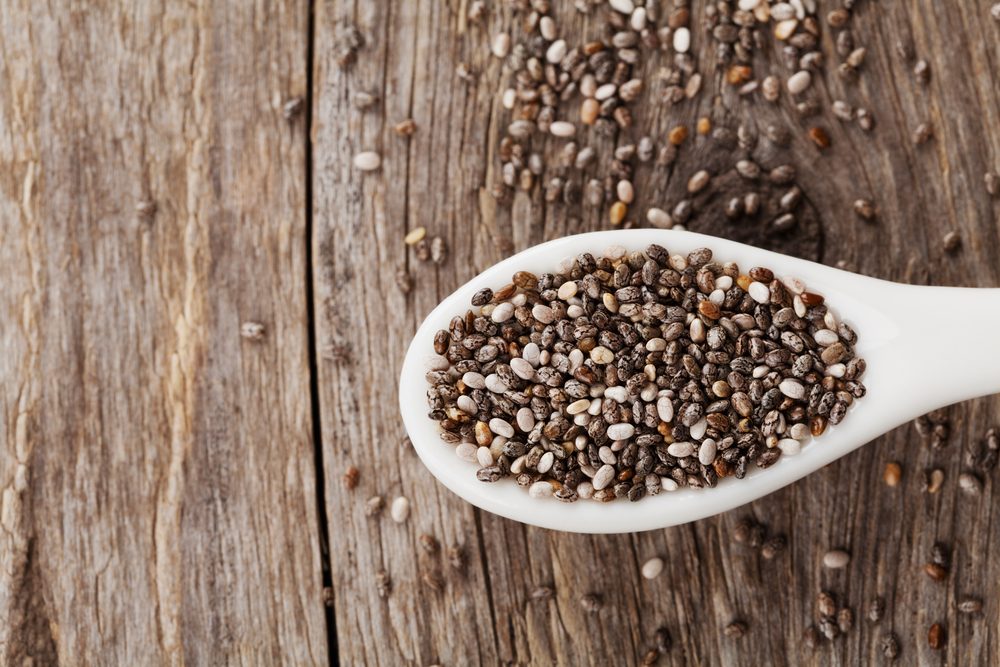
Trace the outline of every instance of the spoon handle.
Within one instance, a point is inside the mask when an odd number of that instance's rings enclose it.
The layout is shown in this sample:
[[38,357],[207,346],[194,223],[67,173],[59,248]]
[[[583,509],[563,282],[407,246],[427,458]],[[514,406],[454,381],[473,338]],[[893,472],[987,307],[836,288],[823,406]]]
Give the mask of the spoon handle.
[[892,371],[894,389],[899,392],[901,401],[909,401],[918,414],[965,400],[1000,392],[1000,289],[980,288],[928,287],[898,285],[887,293],[885,303],[886,312],[899,328],[897,336],[884,347],[884,357],[879,357],[881,363],[889,365]]

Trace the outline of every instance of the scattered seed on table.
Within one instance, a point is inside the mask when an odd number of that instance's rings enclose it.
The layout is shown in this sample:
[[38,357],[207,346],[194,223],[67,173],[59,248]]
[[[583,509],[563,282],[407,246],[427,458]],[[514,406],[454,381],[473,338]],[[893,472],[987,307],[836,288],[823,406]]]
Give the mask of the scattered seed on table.
[[404,238],[404,243],[407,245],[414,245],[424,239],[426,235],[426,228],[422,226],[419,226],[410,231]]
[[565,121],[554,121],[549,127],[550,133],[554,136],[562,138],[566,138],[574,136],[576,132],[576,127],[572,123]]
[[481,0],[473,0],[469,7],[469,11],[468,16],[470,21],[474,23],[478,23],[484,19],[488,12],[486,8],[486,3]]
[[346,469],[346,470],[343,476],[344,483],[347,490],[350,491],[357,487],[360,474],[358,468],[352,465]]
[[711,130],[711,120],[707,117],[700,117],[697,122],[696,126],[696,130],[698,134],[703,136],[708,135]]
[[930,439],[932,449],[942,449],[948,442],[948,436],[950,432],[950,426],[946,424],[936,424]]
[[409,294],[413,289],[413,279],[403,265],[396,270],[396,286],[402,294]]
[[961,490],[970,495],[978,495],[982,490],[983,485],[981,480],[976,474],[969,472],[964,472],[959,475],[958,483]]
[[671,129],[668,134],[668,140],[672,145],[677,146],[683,144],[687,137],[688,133],[688,128],[682,125],[678,125]]
[[975,456],[974,464],[982,473],[988,473],[994,469],[1000,459],[1000,436],[996,429],[991,428],[986,433],[978,451]]
[[900,464],[897,462],[894,461],[886,463],[883,473],[883,480],[886,485],[890,487],[894,487],[898,486],[901,480],[902,470]]
[[825,149],[829,147],[831,143],[829,136],[825,130],[821,127],[816,126],[809,129],[808,134],[809,138],[815,145],[821,149]]
[[584,611],[588,613],[595,613],[599,612],[603,605],[603,603],[600,595],[593,593],[587,594],[580,597],[579,602]]
[[557,37],[557,30],[555,22],[550,16],[543,16],[539,19],[538,28],[539,26],[539,31],[544,38],[549,41],[554,41]]
[[831,617],[836,613],[837,607],[835,597],[828,591],[822,590],[817,594],[816,603],[816,607],[820,616]]
[[913,72],[917,82],[921,85],[926,85],[930,79],[930,67],[926,60],[920,59],[915,64],[913,68]]
[[731,197],[724,207],[724,213],[729,220],[734,220],[740,217],[745,211],[743,200],[738,197]]
[[348,24],[343,24],[338,27],[335,42],[338,46],[335,52],[335,61],[340,68],[345,68],[354,61],[357,50],[361,48],[364,44],[364,38],[356,26]]
[[657,649],[653,648],[647,651],[644,655],[640,663],[644,667],[649,667],[657,663],[660,655]]
[[792,75],[788,80],[787,85],[789,92],[794,95],[802,93],[809,87],[812,78],[810,72],[806,70],[801,70]]
[[616,201],[611,207],[609,213],[609,221],[612,225],[616,226],[621,224],[627,214],[628,207],[623,201]]
[[749,180],[754,180],[759,178],[761,171],[760,166],[751,160],[746,159],[738,160],[735,166],[737,173],[743,178]]
[[840,633],[838,624],[833,616],[824,616],[819,620],[818,627],[819,631],[826,639],[831,640],[835,639]]
[[860,68],[864,61],[866,56],[866,49],[863,47],[858,47],[850,52],[844,62],[853,69]]
[[773,76],[768,76],[762,81],[761,88],[762,95],[767,102],[776,102],[780,96],[780,83],[777,77]]
[[880,642],[880,650],[886,658],[893,660],[897,658],[900,652],[899,642],[894,633],[890,633],[883,636]]
[[856,199],[853,205],[853,209],[856,215],[863,220],[870,221],[874,220],[876,216],[876,211],[874,205],[870,200],[864,199]]
[[494,56],[501,59],[506,57],[509,52],[511,43],[510,36],[506,33],[497,33],[494,37],[492,42],[491,49]]
[[649,162],[653,158],[655,151],[655,145],[650,137],[644,135],[639,142],[636,151],[636,155],[640,162]]
[[930,436],[932,432],[933,425],[927,415],[923,415],[914,419],[914,426],[919,436],[926,438]]
[[779,208],[783,211],[790,211],[795,209],[802,197],[802,191],[796,186],[794,186],[782,195],[779,200]]
[[653,579],[659,576],[662,572],[664,568],[664,563],[662,559],[658,557],[653,557],[646,561],[643,565],[641,569],[642,576],[646,579]]
[[476,79],[476,72],[471,69],[467,63],[463,62],[459,62],[456,66],[454,71],[458,79],[468,83],[473,83]]
[[432,555],[438,552],[440,547],[436,538],[432,535],[425,533],[419,536],[418,541],[422,549],[427,553]]
[[994,21],[1000,23],[1000,3],[997,3],[992,6],[990,10],[990,14]]
[[782,535],[778,535],[767,540],[761,547],[761,556],[767,560],[773,559],[776,555],[784,550],[786,546],[786,538]]
[[393,500],[390,511],[391,517],[396,523],[402,523],[406,521],[409,515],[410,509],[410,504],[407,498],[400,496]]
[[784,164],[775,167],[769,171],[769,178],[771,182],[777,185],[786,185],[791,183],[796,177],[796,170],[794,166],[790,164]]
[[375,579],[376,590],[380,598],[386,598],[390,593],[392,589],[392,584],[391,579],[387,571],[383,569],[381,569],[376,572]]
[[935,494],[941,489],[945,477],[943,469],[936,468],[929,471],[925,472],[925,489],[928,493]]
[[984,175],[984,183],[987,193],[992,196],[997,196],[1000,192],[1000,175],[992,171],[987,171]]
[[398,135],[404,137],[409,137],[413,135],[417,128],[415,121],[411,118],[407,118],[397,123],[394,127],[394,132]]
[[939,623],[933,623],[929,629],[928,634],[928,646],[933,650],[940,650],[944,646],[946,639],[944,627]]
[[366,516],[371,517],[380,514],[384,506],[384,502],[381,496],[376,496],[369,498],[366,502],[365,512]]
[[658,651],[662,654],[669,652],[672,647],[672,638],[669,630],[665,627],[659,627],[655,634],[655,640]]
[[661,209],[653,207],[647,211],[647,219],[649,223],[658,228],[665,229],[670,229],[673,225],[673,221],[669,213]]
[[729,638],[738,640],[745,636],[747,629],[747,625],[741,621],[735,621],[728,624],[724,629],[724,635]]
[[935,542],[932,548],[932,554],[931,561],[936,564],[946,568],[950,567],[950,549],[943,543],[939,542]]
[[444,263],[447,258],[448,252],[448,247],[444,238],[440,236],[435,236],[430,243],[430,256],[432,261],[436,264],[440,265]]
[[672,45],[674,49],[677,53],[685,53],[689,50],[691,37],[689,29],[685,27],[680,27],[674,31]]
[[916,145],[922,145],[931,139],[933,135],[933,129],[929,123],[924,122],[919,124],[914,130],[912,136],[912,142]]
[[976,614],[981,612],[983,606],[982,601],[976,598],[965,598],[957,604],[958,611],[964,614]]
[[619,200],[626,204],[631,204],[634,198],[634,187],[630,180],[622,179],[616,183],[616,192]]
[[847,122],[854,120],[855,114],[853,107],[843,100],[835,100],[832,104],[831,108],[834,115],[840,120]]
[[739,86],[749,81],[752,76],[752,68],[745,65],[732,65],[726,71],[726,80],[730,85]]
[[861,129],[866,132],[870,131],[874,126],[875,121],[871,113],[867,109],[859,107],[856,111],[856,121]]
[[748,518],[744,518],[739,521],[734,528],[733,533],[733,541],[740,544],[746,543],[749,540],[751,532],[755,525],[756,525],[754,521]]
[[952,230],[946,234],[943,239],[943,246],[945,251],[949,253],[953,253],[958,250],[962,242],[960,234],[956,231]]
[[830,569],[840,569],[846,567],[850,561],[850,555],[846,550],[835,549],[826,552],[823,557],[823,565]]
[[376,152],[372,151],[366,151],[356,154],[353,160],[353,163],[356,168],[362,171],[373,171],[379,168],[381,163],[380,155]]
[[145,221],[149,221],[153,219],[157,210],[156,202],[149,199],[145,199],[140,201],[136,204],[135,209],[137,216]]
[[791,213],[786,213],[776,218],[771,224],[775,232],[783,232],[788,231],[794,228],[797,222],[796,217]]
[[380,100],[377,94],[367,91],[362,90],[355,92],[352,96],[352,102],[357,109],[364,110],[372,107]]
[[850,14],[848,10],[843,8],[838,8],[830,11],[827,15],[827,21],[831,28],[841,28],[846,25],[850,18]]
[[243,322],[240,328],[240,335],[245,339],[256,342],[263,340],[266,330],[263,324],[258,322]]
[[924,571],[926,575],[935,581],[940,582],[947,578],[948,572],[946,568],[939,564],[931,562],[929,562],[924,565]]
[[774,145],[781,147],[786,147],[790,144],[792,136],[790,131],[786,126],[773,123],[771,123],[765,126],[764,134]]
[[780,41],[788,40],[792,35],[797,27],[798,21],[797,19],[789,17],[780,20],[772,16],[776,21],[775,26],[773,31],[774,37]]
[[870,622],[877,623],[881,620],[884,614],[884,610],[885,606],[882,598],[876,597],[869,603],[866,616]]
[[705,170],[701,170],[692,175],[687,184],[687,189],[689,193],[694,194],[704,189],[708,184],[711,178],[709,173]]
[[813,99],[806,99],[795,104],[796,111],[801,118],[808,118],[817,115],[821,109],[819,102]]
[[854,626],[854,613],[849,607],[845,607],[837,612],[837,628],[839,628],[841,634],[847,634]]
[[304,101],[302,97],[294,97],[286,102],[283,106],[282,112],[285,119],[287,120],[291,120],[298,116],[304,110]]

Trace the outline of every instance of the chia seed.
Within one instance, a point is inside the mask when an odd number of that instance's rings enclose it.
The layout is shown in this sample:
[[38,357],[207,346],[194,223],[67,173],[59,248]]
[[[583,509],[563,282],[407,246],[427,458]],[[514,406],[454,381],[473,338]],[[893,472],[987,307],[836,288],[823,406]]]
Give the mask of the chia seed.
[[[623,498],[633,501],[682,487],[711,488],[727,477],[742,479],[751,467],[765,468],[799,451],[803,442],[843,419],[855,397],[865,393],[858,377],[865,366],[853,353],[856,337],[851,328],[827,329],[828,309],[822,296],[793,281],[798,297],[766,267],[752,267],[745,275],[733,264],[722,265],[706,247],[681,256],[654,244],[641,253],[611,247],[602,257],[584,253],[555,273],[516,272],[509,285],[480,289],[472,298],[473,308],[455,317],[434,339],[435,360],[427,374],[428,416],[439,423],[441,437],[462,459],[479,463],[478,479],[489,484],[511,477],[535,498],[574,502],[582,497],[602,502]],[[765,543],[765,528],[752,523],[734,535],[756,549]],[[844,567],[850,556],[834,550],[823,559],[827,567]],[[854,368],[849,380],[823,374],[834,363]],[[766,559],[779,552],[784,543],[774,537],[762,552]],[[771,171],[771,180],[783,180],[795,172],[788,165]]]

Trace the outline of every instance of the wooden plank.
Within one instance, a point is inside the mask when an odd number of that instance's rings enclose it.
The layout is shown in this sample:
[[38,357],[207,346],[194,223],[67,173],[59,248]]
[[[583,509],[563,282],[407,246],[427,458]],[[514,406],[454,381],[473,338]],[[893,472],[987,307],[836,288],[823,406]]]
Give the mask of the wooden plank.
[[[213,6],[111,3],[85,9],[21,2],[0,7],[0,313],[0,494],[0,661],[4,664],[209,664],[322,663],[327,661],[311,426],[306,288],[305,137],[303,118],[284,119],[283,103],[306,93],[307,8],[304,3]],[[242,322],[263,322],[266,333],[258,343],[239,336]]]
[[[779,493],[725,515],[679,528],[633,535],[590,537],[533,529],[468,508],[437,485],[399,442],[404,433],[396,416],[396,376],[410,333],[438,299],[485,267],[514,251],[549,238],[606,226],[604,211],[545,204],[540,189],[516,193],[510,206],[495,203],[488,193],[499,168],[495,148],[509,117],[498,101],[506,82],[499,62],[487,54],[492,35],[502,30],[519,34],[520,19],[507,3],[493,6],[484,27],[465,20],[466,3],[375,8],[346,1],[317,7],[315,169],[317,337],[328,353],[320,358],[320,388],[339,653],[343,663],[631,664],[643,658],[661,625],[670,629],[675,645],[661,664],[858,664],[881,660],[881,637],[895,632],[907,663],[989,664],[1000,652],[996,623],[999,571],[991,554],[1000,499],[989,476],[979,497],[962,495],[956,481],[986,429],[1000,421],[998,399],[984,399],[950,409],[953,433],[949,447],[934,451],[906,426]],[[640,168],[638,212],[678,200],[691,173],[706,166],[718,175],[713,193],[691,227],[883,277],[914,282],[992,286],[1000,285],[1000,204],[983,190],[982,175],[1000,164],[1000,92],[995,30],[982,6],[859,3],[852,26],[869,53],[858,84],[843,83],[830,66],[813,92],[826,109],[835,98],[872,110],[878,127],[870,135],[825,113],[801,120],[786,97],[777,106],[739,96],[709,76],[699,98],[674,107],[653,103],[637,110],[632,142],[645,133],[661,140],[667,129],[705,115],[733,132],[743,123],[758,140],[748,153],[768,168],[785,162],[797,165],[805,200],[797,233],[784,238],[724,222],[720,209],[727,195],[746,188],[730,171],[742,152],[703,138],[691,140],[671,169]],[[855,612],[855,630],[813,652],[800,639],[816,620],[815,598],[820,589],[828,589]],[[772,560],[733,540],[735,525],[747,516],[788,537],[789,547]],[[419,261],[402,245],[403,234],[420,225],[448,240],[452,254],[441,267]],[[463,579],[449,570],[443,556],[422,554],[416,537],[423,532],[465,545],[472,567]],[[406,525],[364,515],[366,499],[407,495],[414,509]],[[937,540],[954,546],[953,573],[945,583],[932,582],[920,572]],[[553,2],[560,30],[572,42],[596,32],[596,20]],[[338,30],[356,24],[366,41],[353,65],[337,67]],[[922,88],[896,46],[900,40],[931,64],[931,84]],[[371,148],[384,154],[382,171],[363,175],[349,166],[354,153]],[[822,569],[822,554],[834,546],[851,550],[852,562],[843,572]],[[862,223],[850,208],[858,197],[872,198],[880,209],[877,223]],[[655,554],[668,560],[665,573],[650,583],[639,577],[641,562]],[[767,124],[788,125],[794,140],[785,150],[762,138]],[[821,156],[804,134],[815,123],[827,128],[834,145]],[[885,461],[905,460],[902,485],[890,489],[880,481]],[[927,627],[939,620],[950,634],[943,654],[927,648]],[[382,92],[380,106],[367,112],[350,105],[353,92],[370,89]],[[922,471],[942,467],[947,482],[936,496],[923,492]],[[955,603],[968,594],[986,600],[983,615],[959,616]],[[875,596],[885,598],[887,614],[878,625],[863,620],[865,608]],[[787,74],[772,50],[758,55],[755,72]],[[412,115],[419,130],[409,142],[392,135],[392,123]],[[910,134],[923,120],[933,123],[936,137],[927,145],[912,146]],[[695,48],[703,73],[716,66],[711,46],[696,34]],[[953,228],[965,239],[958,255],[945,254],[941,238]],[[396,267],[406,267],[416,286],[408,296],[392,282]],[[603,596],[603,610],[589,616],[578,603],[585,592]],[[443,572],[444,592],[430,591],[420,578],[427,569]],[[361,469],[361,485],[351,492],[339,480],[349,464]],[[748,624],[744,640],[726,638],[722,629],[737,618]],[[394,590],[381,599],[374,583],[379,569],[391,575]],[[554,587],[552,600],[531,599],[538,586]],[[548,140],[545,149],[550,164],[561,141]],[[460,63],[475,76],[467,82],[454,75]],[[643,65],[649,81],[663,62]],[[834,35],[824,35],[824,49],[832,54]],[[695,2],[691,16],[701,16],[705,3]]]
[[[469,185],[463,174],[481,149],[465,133],[486,112],[489,96],[454,80],[454,69],[461,54],[451,50],[450,27],[456,18],[453,9],[439,2],[415,3],[319,3],[316,8],[314,160],[314,244],[319,385],[338,646],[342,663],[366,665],[496,663],[496,645],[490,607],[485,597],[468,595],[487,588],[474,512],[428,479],[411,449],[399,447],[404,434],[397,416],[396,377],[407,339],[423,307],[450,289],[456,275],[448,269],[410,263],[409,272],[424,294],[419,305],[396,288],[395,273],[409,263],[401,240],[415,219],[427,223],[461,253],[462,210],[451,197]],[[388,505],[397,495],[410,498],[411,516],[405,525],[395,525],[387,516],[366,518],[365,500],[379,494]],[[356,26],[365,43],[350,66],[340,67],[336,59],[348,26]],[[378,174],[362,174],[350,165],[354,153],[375,149],[384,157]],[[374,110],[363,112],[352,105],[352,94],[372,90],[382,99]],[[392,125],[411,116],[419,128],[410,143],[394,134]],[[362,470],[358,488],[349,492],[340,479],[350,464]],[[382,569],[392,578],[392,594],[380,599],[375,576]],[[422,553],[416,539],[425,532],[440,542],[439,552]],[[432,158],[432,152],[448,146],[447,155],[473,154],[461,161]],[[464,551],[462,568],[449,565],[450,548]],[[441,592],[426,581],[441,580]]]

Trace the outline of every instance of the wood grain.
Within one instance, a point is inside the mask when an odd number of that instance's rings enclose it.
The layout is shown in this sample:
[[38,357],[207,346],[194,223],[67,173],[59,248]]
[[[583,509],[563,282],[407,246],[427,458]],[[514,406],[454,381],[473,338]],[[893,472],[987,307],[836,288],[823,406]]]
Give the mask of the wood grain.
[[[250,664],[327,662],[310,409],[306,308],[305,129],[301,118],[288,123],[281,114],[284,101],[306,94],[307,7],[302,3],[233,4],[121,3],[90,7],[17,2],[0,7],[0,350],[0,618],[0,664]],[[260,343],[240,338],[244,321],[263,322],[267,333]]]
[[[487,47],[496,31],[524,34],[512,3],[493,1],[483,24],[468,21],[469,0],[393,2],[322,1],[238,4],[109,3],[87,8],[22,2],[0,5],[0,515],[0,664],[315,664],[335,661],[345,665],[637,664],[666,626],[674,642],[659,664],[866,664],[880,661],[879,641],[891,631],[900,639],[902,664],[994,664],[1000,659],[997,472],[982,473],[983,493],[964,495],[956,484],[988,427],[1000,424],[998,398],[952,407],[949,445],[934,450],[907,426],[763,501],[693,525],[633,535],[579,536],[530,528],[470,508],[431,479],[406,443],[395,403],[400,362],[413,330],[441,297],[490,264],[543,239],[608,227],[604,209],[547,203],[539,186],[501,205],[489,195],[500,166],[495,147],[510,117],[498,99],[509,78]],[[648,87],[630,130],[614,138],[578,137],[601,151],[708,116],[721,135],[690,138],[672,167],[640,166],[630,221],[641,224],[648,206],[671,207],[697,168],[715,174],[690,227],[891,279],[932,284],[1000,286],[1000,201],[984,192],[983,172],[1000,169],[1000,27],[988,17],[989,3],[873,2],[859,2],[851,26],[869,53],[857,83],[842,82],[830,65],[811,91],[826,109],[834,98],[872,110],[877,126],[869,135],[825,112],[803,120],[786,96],[773,106],[707,76],[700,96],[672,107],[659,102],[663,56],[642,64]],[[766,166],[794,163],[804,196],[796,232],[776,236],[761,222],[727,223],[719,213],[726,197],[748,188],[731,169],[745,155]],[[822,588],[855,610],[855,630],[812,652],[801,641]],[[733,539],[735,525],[746,516],[787,537],[789,547],[772,560]],[[441,265],[418,261],[401,239],[418,225],[447,240],[450,255]],[[555,2],[560,33],[571,42],[598,34],[601,17]],[[936,540],[953,547],[951,575],[939,584],[920,572]],[[773,47],[756,56],[754,76],[787,75]],[[693,49],[703,74],[718,68],[711,44],[695,29]],[[820,557],[831,546],[849,549],[852,563],[843,571],[823,570]],[[361,174],[350,161],[362,149],[382,153],[382,169]],[[858,196],[875,200],[879,220],[865,224],[850,209]],[[903,482],[891,489],[880,480],[886,460],[903,461]],[[827,129],[833,145],[820,155],[804,134],[814,124]],[[933,653],[925,640],[931,622],[946,625],[947,647]],[[923,471],[936,466],[946,473],[940,494],[923,492]],[[646,582],[638,569],[653,554],[668,561],[661,577]],[[769,124],[788,127],[794,138],[786,149],[764,138]],[[387,508],[398,495],[410,498],[410,518],[398,525]],[[885,598],[887,613],[878,625],[862,619],[874,596]],[[363,37],[354,61],[341,63],[348,27]],[[959,615],[955,604],[968,595],[985,601],[981,615]],[[934,139],[915,147],[910,135],[921,121],[933,125]],[[911,72],[917,57],[931,64],[930,84],[920,85]],[[962,248],[948,255],[941,239],[950,230],[961,232]],[[406,117],[417,122],[413,138],[398,137],[391,128]],[[245,321],[265,325],[260,342],[239,336]],[[579,604],[584,593],[600,596],[603,607],[590,615]],[[362,89],[380,98],[368,111],[351,103]],[[722,634],[733,619],[749,627],[741,641]],[[309,111],[284,118],[285,104],[300,97]],[[542,148],[551,164],[562,141],[548,138]],[[351,465],[361,471],[357,489],[342,480]],[[329,554],[331,590],[323,595],[324,554]],[[387,507],[369,516],[367,500],[377,495]],[[411,293],[399,288],[397,271],[414,280]],[[325,624],[324,598],[333,603],[332,625]],[[538,587],[552,587],[551,600],[532,596]],[[728,141],[742,125],[749,143]],[[833,35],[824,31],[824,52],[833,53]],[[604,175],[598,164],[577,179]]]
[[[515,194],[510,206],[496,203],[488,193],[500,167],[494,149],[509,118],[498,98],[506,83],[500,62],[487,54],[491,36],[502,29],[520,35],[520,19],[507,3],[494,3],[484,26],[466,20],[467,3],[414,2],[380,7],[346,1],[317,5],[314,152],[317,339],[323,347],[318,370],[339,655],[343,664],[635,664],[652,645],[657,627],[668,627],[676,644],[660,664],[855,664],[881,661],[879,642],[889,631],[897,634],[906,664],[984,664],[1000,655],[995,523],[1000,506],[993,476],[978,498],[960,494],[956,481],[986,429],[1000,420],[996,398],[951,408],[954,432],[946,449],[932,450],[906,426],[803,481],[752,505],[694,525],[634,535],[590,537],[543,531],[472,510],[435,483],[400,442],[404,434],[396,413],[396,377],[409,335],[437,300],[490,264],[529,245],[569,233],[606,228],[604,211],[546,203],[540,188]],[[827,112],[802,120],[786,97],[773,106],[754,96],[744,98],[710,75],[700,97],[673,107],[655,102],[655,88],[618,144],[649,134],[660,141],[669,127],[705,116],[734,134],[741,123],[757,141],[748,150],[700,137],[688,142],[672,168],[640,167],[634,221],[651,205],[669,206],[679,198],[691,173],[706,166],[719,177],[690,228],[744,240],[886,278],[923,283],[993,286],[1000,285],[998,203],[984,192],[982,174],[1000,161],[997,29],[983,4],[859,3],[852,26],[869,53],[858,83],[841,82],[830,66],[813,91],[826,109],[834,98],[871,110],[877,127],[870,135]],[[782,238],[748,222],[735,227],[718,214],[726,196],[746,188],[729,172],[743,154],[767,167],[794,163],[805,197],[799,231]],[[828,588],[856,612],[856,629],[812,653],[801,641],[805,627],[816,622],[815,596]],[[789,539],[789,548],[771,561],[731,538],[738,519],[751,516]],[[402,244],[403,234],[419,225],[448,240],[452,255],[442,267],[418,261]],[[463,576],[450,570],[442,557],[422,554],[415,538],[425,532],[466,547],[471,567]],[[570,3],[553,3],[561,33],[572,43],[597,33],[597,18],[576,13]],[[406,525],[364,515],[365,499],[408,495],[414,509]],[[954,546],[953,575],[937,584],[920,573],[935,540]],[[355,24],[366,40],[353,65],[337,67],[338,29]],[[358,174],[348,163],[359,150],[379,150],[385,159],[379,174]],[[844,571],[822,570],[820,558],[831,547],[847,548],[853,559]],[[789,75],[770,49],[754,62],[755,76]],[[872,198],[880,209],[877,223],[860,222],[850,208],[858,197]],[[373,112],[354,109],[349,99],[356,90],[377,90],[383,101]],[[642,561],[655,554],[667,559],[666,573],[652,582],[638,576]],[[927,648],[927,629],[935,620],[945,624],[950,638],[943,653]],[[904,461],[903,482],[894,489],[881,484],[882,465],[892,459]],[[935,496],[922,491],[922,471],[943,467],[946,486]],[[955,602],[968,594],[985,599],[984,613],[975,617],[957,615]],[[701,72],[714,71],[713,49],[697,31],[694,45]],[[863,620],[864,608],[876,595],[886,599],[887,615],[877,626]],[[793,143],[784,149],[763,137],[771,122],[789,127]],[[832,136],[832,147],[821,155],[805,134],[819,124]],[[408,141],[393,135],[392,125],[405,117],[415,118],[418,132]],[[961,232],[964,247],[954,256],[944,253],[942,238],[952,228]],[[931,82],[922,88],[911,73],[915,57],[931,63]],[[934,125],[934,140],[913,146],[909,135],[924,120]],[[748,635],[739,641],[723,636],[722,628],[737,618],[748,623]],[[588,616],[578,602],[585,592],[603,596],[603,610]],[[361,485],[349,492],[339,478],[349,464],[361,469]],[[405,267],[416,284],[408,296],[392,280],[397,267]],[[420,579],[426,570],[443,573],[444,591],[431,591]],[[378,570],[389,573],[395,586],[383,600],[375,589]],[[530,592],[540,585],[555,587],[552,601],[532,601]],[[615,142],[584,136],[578,142],[610,149]],[[643,75],[650,81],[663,60],[646,62]],[[544,147],[551,163],[561,142],[550,138]],[[900,40],[915,54],[907,60],[898,53]],[[824,34],[824,50],[833,54],[833,35]],[[695,1],[692,16],[701,16],[705,3]],[[473,80],[455,76],[461,63]]]

